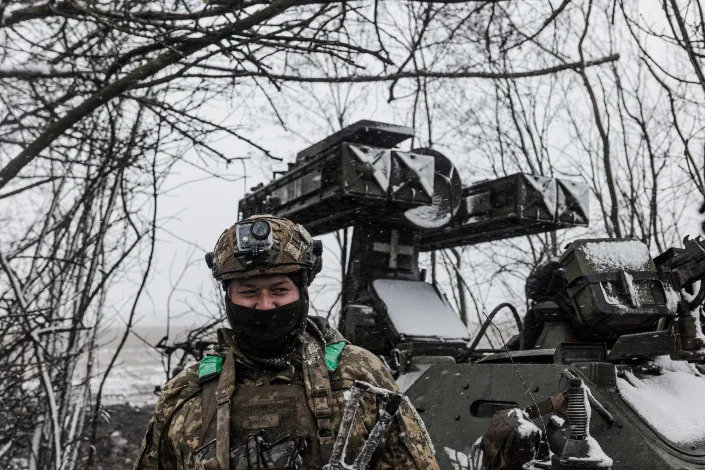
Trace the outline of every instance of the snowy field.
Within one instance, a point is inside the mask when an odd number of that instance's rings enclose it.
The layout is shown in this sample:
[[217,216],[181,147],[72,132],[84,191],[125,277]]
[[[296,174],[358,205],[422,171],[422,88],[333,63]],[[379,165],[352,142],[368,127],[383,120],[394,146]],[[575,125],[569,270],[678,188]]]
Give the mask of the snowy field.
[[[154,392],[156,386],[163,386],[166,381],[166,365],[162,363],[162,356],[149,345],[157,344],[160,338],[164,336],[165,329],[161,327],[143,327],[136,329],[136,333],[150,344],[146,344],[136,336],[132,334],[128,337],[119,357],[107,379],[103,391],[103,404],[107,406],[126,403],[134,407],[145,405],[151,405],[156,402],[157,396]],[[123,331],[117,330],[110,330],[101,335],[96,363],[98,375],[95,372],[90,384],[93,392],[98,390],[102,376],[116,350]],[[172,329],[170,338],[174,338],[182,332]]]

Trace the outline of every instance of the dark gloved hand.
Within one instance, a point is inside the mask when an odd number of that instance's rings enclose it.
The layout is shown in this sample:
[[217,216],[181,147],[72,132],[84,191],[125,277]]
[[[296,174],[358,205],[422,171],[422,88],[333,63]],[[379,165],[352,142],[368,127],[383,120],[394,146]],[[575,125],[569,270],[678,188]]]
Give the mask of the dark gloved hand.
[[523,464],[534,460],[538,455],[541,438],[541,431],[529,418],[525,412],[517,407],[497,412],[493,415],[488,429],[483,436],[481,443],[483,454],[483,469],[488,470],[521,470]]

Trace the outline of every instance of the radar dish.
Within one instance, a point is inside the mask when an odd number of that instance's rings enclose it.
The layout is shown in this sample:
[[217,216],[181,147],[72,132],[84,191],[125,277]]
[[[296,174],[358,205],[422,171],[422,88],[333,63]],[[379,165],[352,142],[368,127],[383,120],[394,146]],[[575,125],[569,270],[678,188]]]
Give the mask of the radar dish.
[[441,153],[435,150],[427,148],[410,150],[414,153],[433,156],[435,161],[434,172],[434,183],[432,203],[407,210],[404,214],[405,219],[414,226],[421,229],[438,229],[449,223],[458,210],[461,202],[462,184],[457,171],[451,161]]

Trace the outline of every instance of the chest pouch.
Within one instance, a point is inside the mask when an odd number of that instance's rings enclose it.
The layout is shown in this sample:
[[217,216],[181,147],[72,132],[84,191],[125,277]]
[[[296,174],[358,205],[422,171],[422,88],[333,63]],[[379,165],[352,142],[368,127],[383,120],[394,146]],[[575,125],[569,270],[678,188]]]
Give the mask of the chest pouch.
[[307,405],[304,386],[293,385],[273,385],[253,387],[239,387],[233,397],[231,403],[231,449],[230,453],[232,470],[244,470],[264,468],[271,469],[300,469],[320,467],[318,444],[316,438],[316,423]]

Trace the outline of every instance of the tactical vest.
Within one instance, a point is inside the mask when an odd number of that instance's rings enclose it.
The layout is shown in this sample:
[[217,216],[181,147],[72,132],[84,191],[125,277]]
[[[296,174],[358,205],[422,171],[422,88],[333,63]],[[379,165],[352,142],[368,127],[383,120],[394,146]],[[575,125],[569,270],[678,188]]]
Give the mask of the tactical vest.
[[201,447],[193,453],[199,470],[301,469],[320,469],[330,458],[335,437],[331,419],[334,415],[339,419],[340,411],[332,395],[327,368],[337,368],[337,359],[345,343],[336,343],[324,349],[310,334],[304,333],[301,371],[297,371],[291,384],[252,386],[236,385],[236,363],[232,350],[228,349],[224,356],[207,356],[200,364],[199,375],[202,379]]

